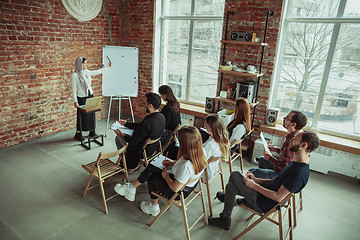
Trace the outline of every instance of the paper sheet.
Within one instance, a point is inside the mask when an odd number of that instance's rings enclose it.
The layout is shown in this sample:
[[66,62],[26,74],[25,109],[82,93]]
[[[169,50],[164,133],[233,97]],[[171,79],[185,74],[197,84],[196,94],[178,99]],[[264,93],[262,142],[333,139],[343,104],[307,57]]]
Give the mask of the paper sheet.
[[[151,161],[150,160],[150,164],[155,165],[153,166],[157,167],[161,169],[164,169],[164,167],[162,163],[165,160],[165,156],[161,155],[158,156],[154,159]],[[171,172],[171,167],[170,169],[166,169],[170,174]],[[166,158],[167,160],[171,160],[173,161],[172,159]]]
[[115,130],[119,129],[119,130],[125,134],[132,136],[134,130],[128,128],[122,125],[117,121],[114,123],[113,123],[111,127],[110,128],[110,129]]
[[263,145],[266,153],[271,153],[271,152],[268,147],[267,141],[266,141],[262,132],[261,131],[260,135],[262,142]]

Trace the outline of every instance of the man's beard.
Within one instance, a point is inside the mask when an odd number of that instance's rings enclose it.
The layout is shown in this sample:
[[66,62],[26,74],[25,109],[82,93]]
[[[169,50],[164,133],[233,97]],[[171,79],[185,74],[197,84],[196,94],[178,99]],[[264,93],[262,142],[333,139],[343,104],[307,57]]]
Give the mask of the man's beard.
[[293,152],[297,152],[299,150],[300,146],[300,144],[292,146],[288,149]]

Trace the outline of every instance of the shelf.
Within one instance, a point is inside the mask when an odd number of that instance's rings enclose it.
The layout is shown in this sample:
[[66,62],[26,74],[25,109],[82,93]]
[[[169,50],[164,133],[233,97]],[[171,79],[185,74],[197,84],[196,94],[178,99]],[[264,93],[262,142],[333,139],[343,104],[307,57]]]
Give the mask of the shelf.
[[232,70],[231,71],[227,70],[223,70],[219,69],[218,72],[225,74],[237,75],[239,76],[254,77],[259,77],[264,75],[261,73],[253,73],[255,74],[244,72],[240,72]]
[[[224,102],[228,103],[235,104],[235,101],[230,99],[218,97],[215,97],[214,100],[217,101]],[[258,105],[258,101],[257,103],[250,103],[250,107],[254,107]]]
[[251,42],[247,42],[235,41],[225,40],[221,40],[221,43],[235,44],[244,45],[260,46],[268,46],[268,43]]

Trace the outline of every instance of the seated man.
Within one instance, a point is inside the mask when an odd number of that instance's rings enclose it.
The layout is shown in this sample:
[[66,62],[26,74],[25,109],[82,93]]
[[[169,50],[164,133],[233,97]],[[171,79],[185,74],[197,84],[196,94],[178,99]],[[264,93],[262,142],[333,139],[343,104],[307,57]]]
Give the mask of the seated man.
[[[309,164],[309,153],[314,150],[319,146],[319,137],[314,133],[309,131],[305,131],[297,134],[291,142],[290,150],[295,153],[295,160],[285,167],[275,179],[264,179],[256,178],[253,174],[249,172],[243,177],[241,173],[236,171],[231,173],[228,184],[226,185],[225,194],[221,192],[217,193],[218,199],[224,201],[224,208],[219,218],[213,218],[209,217],[209,225],[219,227],[228,230],[231,224],[231,216],[233,208],[235,204],[235,199],[236,195],[240,195],[245,198],[241,200],[244,201],[256,210],[263,213],[267,212],[286,197],[290,193],[298,193],[304,188],[308,181],[310,173]],[[221,199],[220,195],[224,195]]]
[[[161,99],[159,95],[155,93],[150,92],[145,95],[147,99],[146,112],[149,113],[141,122],[137,123],[127,122],[124,120],[119,120],[120,124],[134,130],[133,134],[131,136],[123,133],[119,130],[115,130],[116,135],[115,141],[118,149],[122,148],[126,143],[129,143],[128,147],[126,151],[126,163],[128,169],[132,169],[136,168],[142,156],[142,148],[148,138],[153,140],[159,138],[163,135],[165,127],[165,119],[164,115],[159,112],[159,110],[161,103]],[[147,153],[149,157],[155,151],[156,147],[151,145],[147,147]]]
[[255,177],[262,178],[270,178],[274,179],[284,167],[288,165],[292,161],[294,157],[294,153],[289,150],[290,144],[291,141],[294,137],[307,123],[307,118],[305,114],[299,111],[293,110],[287,116],[283,118],[283,127],[287,129],[288,134],[286,135],[285,140],[281,148],[273,146],[269,146],[270,151],[279,153],[279,158],[275,158],[271,153],[265,153],[264,156],[257,158],[259,165],[259,169],[250,169],[249,171],[253,173]]

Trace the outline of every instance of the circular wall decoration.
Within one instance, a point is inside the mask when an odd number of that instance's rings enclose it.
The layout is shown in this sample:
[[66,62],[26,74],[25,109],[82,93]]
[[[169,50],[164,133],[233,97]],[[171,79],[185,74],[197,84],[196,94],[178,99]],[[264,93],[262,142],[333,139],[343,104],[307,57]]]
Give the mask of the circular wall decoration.
[[67,10],[72,16],[80,21],[88,21],[94,19],[99,13],[101,9],[102,5],[102,0],[62,0],[63,5],[64,5]]

